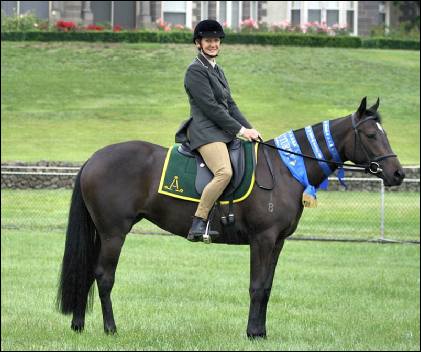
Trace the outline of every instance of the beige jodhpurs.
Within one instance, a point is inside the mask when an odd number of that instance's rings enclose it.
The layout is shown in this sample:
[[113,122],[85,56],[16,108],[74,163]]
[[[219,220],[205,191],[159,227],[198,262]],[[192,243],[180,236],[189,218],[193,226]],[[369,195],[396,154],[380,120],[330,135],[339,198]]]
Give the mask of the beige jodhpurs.
[[195,216],[206,220],[212,207],[229,183],[232,177],[233,173],[226,144],[222,142],[213,142],[199,147],[198,150],[208,167],[214,175],[214,177],[209,184],[207,184],[203,191]]

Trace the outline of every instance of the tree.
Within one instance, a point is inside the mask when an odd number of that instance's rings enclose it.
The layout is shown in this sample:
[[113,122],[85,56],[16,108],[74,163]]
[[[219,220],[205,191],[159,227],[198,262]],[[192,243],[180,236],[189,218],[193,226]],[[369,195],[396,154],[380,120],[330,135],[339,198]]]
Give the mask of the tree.
[[393,1],[393,6],[399,9],[400,13],[399,20],[401,23],[405,23],[405,30],[409,32],[414,29],[420,30],[420,1]]

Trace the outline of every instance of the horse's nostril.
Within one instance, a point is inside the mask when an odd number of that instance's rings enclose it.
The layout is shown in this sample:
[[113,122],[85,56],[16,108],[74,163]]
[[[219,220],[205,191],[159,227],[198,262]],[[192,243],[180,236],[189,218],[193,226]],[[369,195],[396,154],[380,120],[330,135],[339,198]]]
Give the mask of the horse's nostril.
[[396,170],[394,174],[395,177],[400,179],[404,179],[405,175],[405,173],[404,172],[400,170]]

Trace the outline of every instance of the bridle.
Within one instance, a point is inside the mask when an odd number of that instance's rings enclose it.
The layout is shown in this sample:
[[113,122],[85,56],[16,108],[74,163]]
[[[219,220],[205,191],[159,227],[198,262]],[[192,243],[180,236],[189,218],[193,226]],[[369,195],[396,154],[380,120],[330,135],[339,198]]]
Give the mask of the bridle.
[[351,164],[327,160],[318,158],[308,155],[291,151],[286,149],[280,148],[271,144],[264,142],[259,136],[259,140],[255,140],[256,142],[277,150],[296,155],[309,159],[317,161],[323,162],[341,167],[345,170],[369,173],[375,175],[379,174],[383,171],[378,162],[382,160],[386,159],[390,157],[398,157],[394,154],[388,154],[371,159],[368,152],[366,147],[361,139],[360,132],[357,128],[363,123],[376,118],[375,116],[370,116],[363,119],[356,123],[355,120],[355,112],[351,116],[352,125],[354,132],[354,161],[355,157],[357,145],[357,139],[359,142],[359,144],[364,152],[368,160],[370,160],[368,164]]
[[374,175],[383,171],[380,167],[378,162],[391,157],[397,157],[397,154],[387,154],[382,156],[376,157],[373,159],[370,158],[369,153],[366,147],[363,142],[359,133],[358,127],[367,121],[376,119],[376,116],[370,116],[363,119],[355,123],[355,113],[353,113],[351,117],[352,125],[354,132],[354,148],[353,155],[354,155],[353,159],[355,160],[356,151],[357,147],[357,139],[367,159],[370,160],[368,168],[368,172]]

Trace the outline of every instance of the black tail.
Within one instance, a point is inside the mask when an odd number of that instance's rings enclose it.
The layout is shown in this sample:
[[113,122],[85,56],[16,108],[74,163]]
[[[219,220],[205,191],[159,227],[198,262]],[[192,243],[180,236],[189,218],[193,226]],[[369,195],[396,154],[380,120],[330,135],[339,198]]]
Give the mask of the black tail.
[[63,261],[56,303],[57,309],[64,314],[70,314],[75,312],[76,310],[85,309],[87,297],[89,291],[89,300],[88,307],[92,310],[93,298],[94,266],[97,260],[100,243],[96,235],[95,226],[87,209],[81,193],[80,179],[83,167],[83,165],[78,174],[76,179],[72,197],[67,229]]

